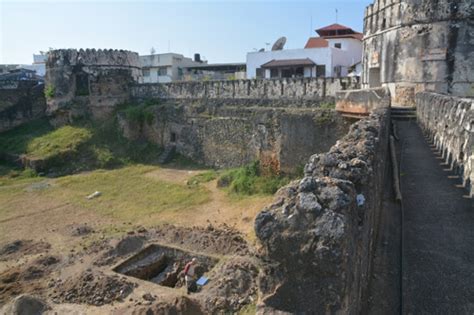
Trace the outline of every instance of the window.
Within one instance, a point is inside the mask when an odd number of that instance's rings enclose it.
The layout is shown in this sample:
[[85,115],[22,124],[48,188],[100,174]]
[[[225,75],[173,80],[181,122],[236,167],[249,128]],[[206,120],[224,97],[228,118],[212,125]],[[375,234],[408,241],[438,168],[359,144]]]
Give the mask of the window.
[[167,75],[167,68],[165,67],[162,67],[158,68],[158,74],[159,76],[163,76]]
[[172,132],[171,131],[170,138],[170,142],[174,143],[175,141],[176,143],[176,133]]
[[326,69],[325,65],[317,65],[316,68],[316,77],[325,77],[326,75]]
[[257,68],[256,71],[256,78],[263,78],[264,76],[264,72],[262,68]]
[[304,67],[297,67],[295,70],[295,77],[304,77]]
[[336,43],[335,42],[334,47],[340,49],[342,48],[342,44],[340,43]]
[[143,71],[143,76],[148,77],[150,76],[150,70],[148,69],[143,69],[142,73]]
[[273,78],[277,78],[279,77],[279,73],[278,69],[271,69],[270,72],[270,77]]
[[282,69],[282,77],[285,78],[289,78],[293,77],[293,69]]

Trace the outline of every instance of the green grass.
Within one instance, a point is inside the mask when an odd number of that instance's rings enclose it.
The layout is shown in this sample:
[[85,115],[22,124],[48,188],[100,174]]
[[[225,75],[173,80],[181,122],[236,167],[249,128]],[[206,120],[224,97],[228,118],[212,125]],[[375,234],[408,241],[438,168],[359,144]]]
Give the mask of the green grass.
[[324,102],[319,105],[320,110],[321,109],[335,109],[336,104],[332,102]]
[[29,143],[36,138],[43,136],[53,131],[53,127],[50,125],[46,119],[40,119],[21,126],[0,134],[0,152],[5,152],[16,154],[26,153]]
[[202,183],[206,183],[216,179],[218,178],[219,174],[217,171],[214,170],[210,170],[191,177],[187,182],[187,184],[192,186],[194,185],[198,185]]
[[229,170],[223,172],[218,181],[218,185],[222,187],[228,187],[229,192],[241,195],[268,194],[273,194],[281,187],[289,183],[290,179],[289,177],[281,176],[273,173],[267,170],[266,172],[262,172],[259,162],[257,161],[246,166]]
[[91,130],[83,127],[69,126],[64,126],[41,136],[35,138],[28,142],[25,153],[32,158],[45,159],[67,152],[76,152],[80,146],[90,140],[93,134]]
[[[252,303],[245,306],[239,311],[238,315],[255,315],[257,311],[256,301]],[[255,297],[254,297],[255,299],[257,298]]]
[[[68,174],[81,171],[102,168],[110,168],[139,163],[154,164],[163,150],[157,146],[145,141],[132,142],[125,139],[117,128],[116,121],[113,120],[99,124],[84,120],[72,125],[64,126],[54,130],[46,120],[39,120],[0,134],[0,153],[24,154],[32,159],[48,160],[48,171],[58,174]],[[0,174],[6,174],[5,170],[0,169]]]
[[[111,170],[97,170],[90,172],[65,176],[53,179],[46,179],[42,177],[32,177],[24,172],[13,178],[5,176],[0,176],[0,219],[9,218],[23,211],[22,204],[34,198],[39,202],[37,210],[67,204],[78,211],[86,210],[97,215],[116,219],[120,222],[130,222],[150,226],[162,223],[162,214],[167,213],[169,218],[175,215],[178,219],[183,213],[188,213],[196,206],[210,201],[210,193],[205,187],[176,184],[161,180],[147,174],[157,170],[158,166],[140,165],[133,165]],[[47,181],[48,185],[43,189],[34,189],[31,184]],[[90,200],[85,198],[96,191],[100,191],[102,195]]]
[[[159,213],[165,211],[177,212],[209,201],[209,193],[204,187],[190,187],[166,182],[145,176],[149,172],[155,170],[155,166],[135,165],[113,170],[97,170],[89,173],[65,176],[55,180],[54,188],[49,191],[53,199],[57,196],[94,212],[123,220],[134,221],[138,218]],[[84,198],[95,191],[100,191],[102,195],[91,200]]]

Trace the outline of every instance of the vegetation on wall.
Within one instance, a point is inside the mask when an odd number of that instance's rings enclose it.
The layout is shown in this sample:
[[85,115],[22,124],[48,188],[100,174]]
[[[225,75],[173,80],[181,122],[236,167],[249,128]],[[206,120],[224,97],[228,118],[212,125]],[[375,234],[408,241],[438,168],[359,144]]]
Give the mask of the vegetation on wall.
[[44,90],[44,94],[47,99],[50,99],[54,97],[55,95],[55,87],[52,85],[47,85]]
[[126,119],[141,126],[146,123],[146,124],[151,125],[154,120],[154,115],[150,108],[150,107],[155,105],[159,105],[157,100],[150,99],[144,101],[140,103],[124,103],[118,106],[118,112],[125,115]]

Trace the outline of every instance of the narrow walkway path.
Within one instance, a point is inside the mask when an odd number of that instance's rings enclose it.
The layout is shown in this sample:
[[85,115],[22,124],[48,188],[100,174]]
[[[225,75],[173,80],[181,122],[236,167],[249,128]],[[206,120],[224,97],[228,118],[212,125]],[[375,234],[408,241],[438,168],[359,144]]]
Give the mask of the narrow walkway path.
[[449,173],[443,170],[447,166],[442,166],[429,146],[415,121],[397,122],[402,145],[401,182],[403,197],[403,286],[403,314],[474,314],[474,212],[471,199],[462,198],[465,191],[455,187],[457,181],[448,178]]

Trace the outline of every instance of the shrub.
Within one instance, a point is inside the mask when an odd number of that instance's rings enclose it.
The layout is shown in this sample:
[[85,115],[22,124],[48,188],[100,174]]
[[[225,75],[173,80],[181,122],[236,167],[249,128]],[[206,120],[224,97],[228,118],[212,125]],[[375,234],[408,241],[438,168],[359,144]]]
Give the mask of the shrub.
[[243,195],[264,194],[273,194],[281,187],[289,182],[289,178],[267,171],[262,173],[260,163],[257,161],[243,167],[229,170],[225,172],[219,177],[218,184],[219,187],[229,187],[230,192]]

